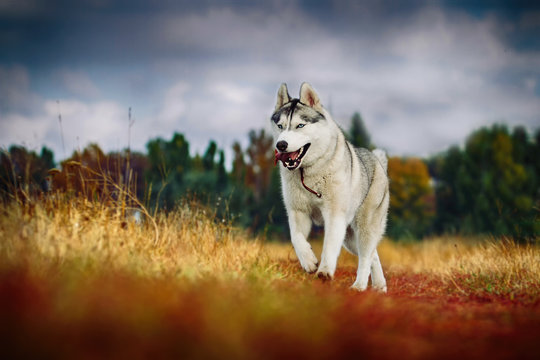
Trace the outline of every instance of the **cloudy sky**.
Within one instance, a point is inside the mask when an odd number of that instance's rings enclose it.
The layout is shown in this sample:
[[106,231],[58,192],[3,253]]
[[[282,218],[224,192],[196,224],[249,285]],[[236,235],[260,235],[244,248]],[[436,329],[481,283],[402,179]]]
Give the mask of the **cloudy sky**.
[[[128,108],[132,107],[131,147],[144,152],[147,140],[159,136],[169,139],[174,131],[183,132],[191,143],[192,152],[203,152],[210,138],[216,140],[221,148],[230,149],[234,139],[246,143],[248,130],[268,127],[279,83],[287,82],[291,95],[297,96],[302,81],[310,82],[318,92],[324,105],[344,128],[348,128],[351,116],[356,110],[361,113],[374,142],[394,155],[429,155],[461,143],[472,130],[497,122],[526,126],[530,131],[540,127],[540,6],[521,1],[263,1],[236,1],[48,0],[0,0],[0,147],[18,143],[38,151],[43,144],[53,149],[58,160],[70,155],[73,150],[95,141],[107,151],[123,149],[128,143]],[[62,133],[58,119],[60,113],[62,117]]]

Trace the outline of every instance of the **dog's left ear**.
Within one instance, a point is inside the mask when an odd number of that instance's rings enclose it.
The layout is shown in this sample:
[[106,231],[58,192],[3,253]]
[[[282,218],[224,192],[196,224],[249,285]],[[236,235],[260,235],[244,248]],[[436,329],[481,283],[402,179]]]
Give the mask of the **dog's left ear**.
[[282,83],[278,91],[276,107],[275,106],[275,111],[279,110],[283,105],[291,101],[291,99],[287,89],[287,85],[284,83]]
[[312,107],[318,111],[322,111],[322,106],[319,98],[315,91],[311,86],[311,85],[305,82],[301,85],[300,94],[300,102],[309,106]]

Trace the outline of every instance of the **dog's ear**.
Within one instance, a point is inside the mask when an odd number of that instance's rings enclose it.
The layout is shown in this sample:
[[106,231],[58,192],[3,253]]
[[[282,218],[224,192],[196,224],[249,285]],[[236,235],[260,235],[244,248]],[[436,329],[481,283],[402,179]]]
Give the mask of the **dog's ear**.
[[275,109],[276,111],[282,107],[285,104],[291,101],[291,97],[290,96],[287,89],[287,85],[284,83],[282,83],[278,91],[277,97],[277,101]]
[[301,85],[300,94],[300,102],[309,106],[317,110],[317,111],[321,111],[322,110],[322,106],[320,102],[319,98],[315,91],[311,86],[311,85],[305,82]]

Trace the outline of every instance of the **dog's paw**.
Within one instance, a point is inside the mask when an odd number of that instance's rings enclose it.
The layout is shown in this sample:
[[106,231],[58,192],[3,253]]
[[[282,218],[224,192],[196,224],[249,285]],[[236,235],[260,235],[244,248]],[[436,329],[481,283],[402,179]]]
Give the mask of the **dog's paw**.
[[[352,290],[358,291],[361,292],[367,290],[367,286],[368,285],[364,286],[355,282],[350,288]],[[388,292],[387,291],[387,286],[385,285],[381,286],[372,286],[372,289],[377,292],[384,293]]]
[[322,262],[318,269],[317,273],[317,277],[322,280],[325,281],[332,280],[333,276],[333,271],[331,271],[328,265],[323,262]]
[[314,273],[317,269],[318,265],[318,261],[317,258],[311,249],[311,248],[306,249],[306,250],[299,254],[297,254],[302,267],[307,273]]
[[372,283],[372,288],[373,290],[378,292],[385,293],[387,292],[387,288],[386,281],[383,280],[378,283],[376,282]]
[[366,290],[367,288],[367,284],[365,285],[358,283],[360,282],[356,282],[349,288],[352,290],[353,290],[361,292]]
[[319,270],[317,273],[317,277],[323,281],[323,282],[332,280],[332,278],[333,278],[331,274],[327,272]]

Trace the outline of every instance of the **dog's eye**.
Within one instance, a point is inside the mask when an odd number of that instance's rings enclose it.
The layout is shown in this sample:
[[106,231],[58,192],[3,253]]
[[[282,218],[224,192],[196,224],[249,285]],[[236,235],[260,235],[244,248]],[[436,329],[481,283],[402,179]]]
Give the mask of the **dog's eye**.
[[283,129],[283,126],[280,124],[276,126],[280,129]]
[[298,124],[296,128],[298,129],[301,128],[302,128],[306,125],[304,124]]

